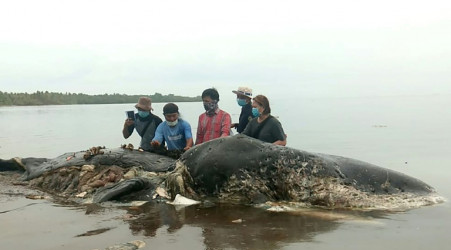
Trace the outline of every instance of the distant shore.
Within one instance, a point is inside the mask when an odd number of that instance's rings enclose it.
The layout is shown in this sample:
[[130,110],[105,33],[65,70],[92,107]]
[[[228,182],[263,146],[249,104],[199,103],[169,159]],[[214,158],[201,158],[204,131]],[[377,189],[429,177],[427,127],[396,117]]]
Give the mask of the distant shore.
[[153,103],[172,102],[198,102],[202,100],[200,96],[193,97],[179,96],[171,94],[165,95],[158,93],[151,95],[144,95],[109,94],[95,95],[90,95],[79,93],[62,93],[43,91],[37,91],[33,93],[9,93],[0,91],[0,106],[24,106],[47,105],[62,105],[85,104],[109,104],[132,103],[137,102],[138,98],[143,96],[147,96],[151,98]]

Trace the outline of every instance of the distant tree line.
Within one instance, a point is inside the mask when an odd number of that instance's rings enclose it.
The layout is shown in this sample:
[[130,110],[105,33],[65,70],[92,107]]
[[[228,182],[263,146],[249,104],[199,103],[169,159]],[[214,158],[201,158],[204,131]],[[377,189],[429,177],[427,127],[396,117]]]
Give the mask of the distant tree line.
[[39,105],[59,105],[82,104],[105,104],[128,103],[134,103],[138,101],[139,97],[143,96],[147,96],[151,98],[153,103],[166,102],[196,102],[202,100],[200,96],[194,97],[188,97],[173,95],[174,94],[163,95],[159,93],[155,93],[154,95],[136,95],[114,94],[90,95],[79,93],[78,94],[72,93],[58,93],[45,91],[38,91],[34,93],[9,93],[0,91],[0,106],[16,106]]

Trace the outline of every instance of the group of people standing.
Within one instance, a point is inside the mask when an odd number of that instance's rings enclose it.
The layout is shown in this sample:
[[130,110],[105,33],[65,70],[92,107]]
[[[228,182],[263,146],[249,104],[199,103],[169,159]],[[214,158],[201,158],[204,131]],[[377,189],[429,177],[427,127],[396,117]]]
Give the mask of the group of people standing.
[[[220,109],[218,105],[219,99],[219,94],[216,89],[210,88],[203,91],[202,95],[202,99],[205,112],[199,115],[195,145],[214,139],[231,135],[231,128],[235,128],[237,132],[263,141],[277,145],[286,146],[286,136],[280,123],[275,117],[271,116],[271,111],[268,99],[262,95],[258,95],[252,98],[252,89],[245,87],[239,87],[238,90],[231,91],[237,95],[237,104],[242,107],[238,123],[231,123],[231,116],[226,112]],[[163,108],[164,121],[160,118],[152,113],[151,100],[149,97],[140,97],[135,107],[138,111],[133,118],[126,118],[122,132],[125,140],[136,130],[141,137],[140,150],[166,154],[174,158],[178,158],[183,152],[191,148],[194,143],[190,124],[186,121],[180,118],[179,110],[177,105],[173,103],[166,104]]]

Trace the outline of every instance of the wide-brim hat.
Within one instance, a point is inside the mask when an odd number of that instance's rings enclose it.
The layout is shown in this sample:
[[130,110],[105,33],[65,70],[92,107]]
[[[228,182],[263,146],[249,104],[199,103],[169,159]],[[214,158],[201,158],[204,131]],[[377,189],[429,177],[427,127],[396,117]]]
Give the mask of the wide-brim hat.
[[151,99],[148,97],[140,97],[137,104],[134,106],[137,108],[139,108],[146,111],[150,111],[152,110],[151,105]]
[[252,89],[247,87],[239,87],[238,90],[233,90],[232,92],[238,95],[242,95],[249,98],[252,98]]

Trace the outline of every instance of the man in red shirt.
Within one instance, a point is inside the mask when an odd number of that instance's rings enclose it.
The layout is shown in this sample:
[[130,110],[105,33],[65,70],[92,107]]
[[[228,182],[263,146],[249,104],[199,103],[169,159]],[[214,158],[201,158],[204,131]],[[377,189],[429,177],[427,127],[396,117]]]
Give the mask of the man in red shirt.
[[199,116],[197,131],[196,142],[195,144],[197,145],[210,140],[221,137],[229,136],[230,132],[231,118],[229,114],[218,107],[219,95],[216,89],[210,88],[203,91],[202,96],[203,104],[206,111]]

